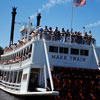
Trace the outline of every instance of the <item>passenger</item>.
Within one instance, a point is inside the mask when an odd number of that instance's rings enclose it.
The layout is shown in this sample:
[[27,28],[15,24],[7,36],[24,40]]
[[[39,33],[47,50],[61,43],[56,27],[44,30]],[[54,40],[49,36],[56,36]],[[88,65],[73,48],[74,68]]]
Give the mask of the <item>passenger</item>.
[[93,37],[92,39],[92,43],[95,44],[96,42],[96,41]]
[[31,35],[27,35],[28,40],[29,42],[32,38]]
[[56,27],[54,31],[55,40],[59,39],[58,38],[58,27]]
[[69,29],[67,29],[65,37],[65,42],[69,42],[70,40],[70,34]]
[[50,28],[48,29],[46,38],[49,40],[53,39],[53,34],[52,27],[48,27]]
[[29,58],[29,54],[27,52],[25,55],[26,59],[28,59]]
[[13,50],[12,49],[11,44],[9,47],[9,51]]
[[68,30],[67,28],[66,35],[70,35],[69,29]]
[[58,33],[57,39],[60,41],[61,39],[61,35],[59,30]]
[[49,31],[48,29],[49,33],[50,34],[52,35],[52,31],[53,33],[52,28],[53,27],[49,27]]
[[60,33],[61,33],[61,36],[64,36],[65,34],[65,29],[63,27]]
[[92,34],[90,30],[88,36],[90,38],[92,38]]
[[38,29],[40,35],[43,31],[43,29],[40,25],[38,28]]
[[60,33],[61,33],[61,41],[65,42],[65,29],[63,27]]
[[16,63],[14,58],[13,60],[13,64]]
[[32,38],[34,38],[36,35],[34,31],[33,30],[31,36],[32,34]]
[[83,34],[79,31],[78,33],[77,31],[77,43],[81,44],[80,43],[82,42],[82,38],[81,34]]
[[26,36],[23,41],[24,44],[27,43],[27,36]]
[[40,36],[39,39],[43,38],[42,37],[43,28],[40,26],[39,25],[38,30]]
[[13,60],[11,60],[13,59],[9,60],[9,64],[13,64]]
[[22,61],[26,60],[26,57],[24,55],[22,58]]
[[43,30],[44,35],[43,33],[44,37],[45,38],[49,40],[50,40],[50,38],[49,31],[47,26],[45,26]]
[[17,43],[14,43],[13,48],[14,49],[18,48],[17,47]]
[[19,57],[18,60],[20,63],[22,61],[22,57]]
[[21,57],[19,57],[17,56],[15,60],[16,63],[22,61]]
[[3,64],[6,65],[8,64],[8,61],[6,59]]
[[47,34],[49,30],[48,29],[46,25],[43,30],[43,33],[46,34]]
[[21,41],[19,40],[18,39],[17,47],[20,47],[21,45]]
[[88,37],[87,32],[85,32],[84,37],[85,38],[87,38]]

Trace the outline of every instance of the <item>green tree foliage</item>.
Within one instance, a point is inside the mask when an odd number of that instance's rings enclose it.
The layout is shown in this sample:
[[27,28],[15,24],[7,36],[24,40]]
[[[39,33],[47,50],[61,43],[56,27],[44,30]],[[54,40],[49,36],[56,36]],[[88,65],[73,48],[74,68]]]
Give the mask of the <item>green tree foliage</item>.
[[0,45],[0,55],[2,55],[4,51],[2,47]]

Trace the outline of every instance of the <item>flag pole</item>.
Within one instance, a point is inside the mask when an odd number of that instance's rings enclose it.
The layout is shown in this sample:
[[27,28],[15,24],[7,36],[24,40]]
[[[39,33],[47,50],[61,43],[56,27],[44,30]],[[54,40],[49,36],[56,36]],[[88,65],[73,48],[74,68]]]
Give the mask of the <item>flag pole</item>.
[[73,19],[73,6],[74,0],[73,0],[72,5],[72,9],[71,20],[71,31],[72,33],[72,29]]
[[72,9],[71,20],[71,28],[70,39],[70,44],[71,42],[71,38],[73,27],[72,29],[73,19],[73,6],[74,0],[72,3]]

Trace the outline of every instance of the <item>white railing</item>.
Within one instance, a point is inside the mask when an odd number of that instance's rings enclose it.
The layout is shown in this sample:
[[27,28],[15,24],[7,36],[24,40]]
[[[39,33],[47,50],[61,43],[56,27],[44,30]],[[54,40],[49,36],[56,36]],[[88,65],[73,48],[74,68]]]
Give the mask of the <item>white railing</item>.
[[14,83],[6,82],[2,80],[0,80],[0,85],[7,88],[16,90],[20,90],[20,88],[21,84]]
[[[42,34],[38,34],[33,37],[32,38],[31,40],[35,41],[39,40],[44,39],[47,41],[58,41],[64,43],[74,43],[86,45],[90,45],[94,44],[95,46],[96,42],[95,39],[91,38],[92,39],[84,38],[84,36],[77,36],[68,34],[68,36],[66,35],[62,36],[61,34],[60,36],[58,35],[51,34],[47,33],[48,34],[40,33]],[[27,44],[32,42],[27,40],[27,42],[21,46],[17,47],[14,48],[9,51],[8,49],[7,53],[6,51],[5,54],[8,53],[10,53],[12,51],[19,50],[19,48],[24,47],[26,47],[23,45],[27,45]]]

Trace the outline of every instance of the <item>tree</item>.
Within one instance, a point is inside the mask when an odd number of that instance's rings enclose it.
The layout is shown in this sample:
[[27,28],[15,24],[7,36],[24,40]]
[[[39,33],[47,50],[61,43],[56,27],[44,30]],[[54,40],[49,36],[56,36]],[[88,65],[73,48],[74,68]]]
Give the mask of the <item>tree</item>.
[[2,55],[4,51],[2,47],[0,45],[0,55]]

